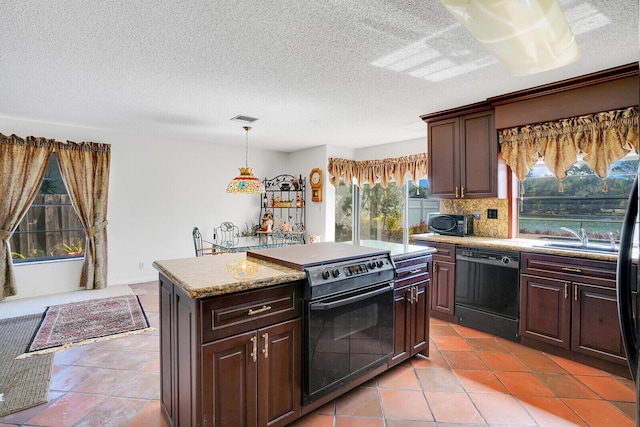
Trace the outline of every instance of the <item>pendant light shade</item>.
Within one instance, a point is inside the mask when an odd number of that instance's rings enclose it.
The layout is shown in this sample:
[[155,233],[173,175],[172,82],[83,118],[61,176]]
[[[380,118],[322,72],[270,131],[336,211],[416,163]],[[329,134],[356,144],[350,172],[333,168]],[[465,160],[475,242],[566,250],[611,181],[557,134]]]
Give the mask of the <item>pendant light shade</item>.
[[446,9],[460,22],[514,75],[530,75],[567,65],[578,60],[580,53],[573,34],[557,1],[558,0],[539,0],[535,1],[515,0],[440,0]]
[[261,180],[253,176],[253,169],[248,167],[248,133],[251,128],[250,126],[244,126],[246,133],[245,164],[245,168],[239,168],[240,175],[231,180],[227,187],[227,193],[250,194],[265,193],[264,185]]

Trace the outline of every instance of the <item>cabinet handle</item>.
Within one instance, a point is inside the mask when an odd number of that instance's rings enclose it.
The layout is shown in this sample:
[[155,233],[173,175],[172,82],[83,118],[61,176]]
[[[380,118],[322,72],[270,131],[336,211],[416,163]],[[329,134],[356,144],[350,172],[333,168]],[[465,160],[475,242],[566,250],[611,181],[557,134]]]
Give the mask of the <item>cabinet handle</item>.
[[580,273],[582,272],[581,269],[568,267],[563,267],[562,270],[565,271]]
[[574,287],[574,301],[578,301],[578,287],[576,284]]
[[265,358],[268,358],[268,350],[269,342],[268,333],[264,333],[263,336],[265,342],[264,344],[264,348],[262,351],[264,355]]
[[455,198],[459,198],[459,187],[456,186],[455,189]]
[[432,268],[434,273],[436,273],[438,270],[438,266],[437,262],[433,262],[433,264]]
[[270,306],[263,305],[262,308],[254,310],[249,308],[248,315],[254,315],[268,311],[272,309],[272,307]]
[[252,351],[251,355],[250,355],[254,363],[255,362],[257,361],[257,337],[255,336],[251,338],[252,346]]
[[461,197],[459,198],[464,198],[464,191],[465,189],[463,185],[461,188]]
[[568,288],[569,284],[567,283],[565,283],[564,288],[564,298],[567,299],[568,297]]
[[414,288],[414,303],[418,304],[418,291],[419,293],[418,287],[414,287],[413,290]]
[[411,275],[412,274],[416,274],[421,272],[423,270],[420,268],[418,269],[410,270]]

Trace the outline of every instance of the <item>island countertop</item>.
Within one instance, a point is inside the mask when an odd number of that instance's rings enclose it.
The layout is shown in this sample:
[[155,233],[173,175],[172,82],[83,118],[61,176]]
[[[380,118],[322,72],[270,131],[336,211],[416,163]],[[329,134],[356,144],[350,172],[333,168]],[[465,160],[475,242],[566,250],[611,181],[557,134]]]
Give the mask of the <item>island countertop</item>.
[[418,256],[428,255],[436,252],[437,250],[432,247],[421,245],[410,245],[412,244],[405,245],[400,243],[396,243],[374,240],[360,240],[355,243],[353,242],[348,242],[356,245],[381,249],[390,251],[390,255],[394,261],[397,261]]
[[254,289],[306,279],[305,272],[281,266],[276,264],[253,258],[247,260],[246,253],[242,252],[189,258],[153,261],[153,266],[189,294],[191,298],[196,299]]

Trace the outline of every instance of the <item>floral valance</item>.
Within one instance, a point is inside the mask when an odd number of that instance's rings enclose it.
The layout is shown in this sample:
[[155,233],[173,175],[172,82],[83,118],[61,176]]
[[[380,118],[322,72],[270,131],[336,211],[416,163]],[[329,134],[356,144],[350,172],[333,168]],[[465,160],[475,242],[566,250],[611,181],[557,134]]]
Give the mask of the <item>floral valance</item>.
[[330,181],[334,186],[338,186],[340,178],[348,184],[355,178],[356,185],[361,186],[367,183],[373,185],[379,181],[382,187],[386,187],[389,182],[394,180],[398,186],[404,185],[407,173],[416,181],[425,176],[427,172],[427,153],[418,154],[394,158],[388,158],[380,160],[374,160],[358,161],[340,158],[329,158],[328,171],[330,177]]
[[[583,154],[583,159],[599,178],[604,179],[608,176],[611,166],[631,151],[638,152],[638,106],[625,109],[588,115],[551,122],[508,129],[498,132],[502,156],[520,181],[524,180],[532,166],[541,158],[555,177],[561,181],[567,177],[567,170],[577,162],[579,154]],[[606,183],[602,190],[606,191]]]

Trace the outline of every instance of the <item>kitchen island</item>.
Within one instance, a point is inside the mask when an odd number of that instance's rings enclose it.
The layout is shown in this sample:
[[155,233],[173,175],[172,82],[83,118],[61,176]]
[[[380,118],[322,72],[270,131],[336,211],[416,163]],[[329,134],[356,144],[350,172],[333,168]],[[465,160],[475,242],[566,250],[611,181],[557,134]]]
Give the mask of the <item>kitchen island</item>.
[[[285,426],[318,405],[301,406],[302,316],[302,294],[306,279],[306,272],[237,253],[153,262],[160,275],[161,404],[166,417],[172,426],[231,425]],[[397,279],[394,327],[402,331],[396,335],[394,353],[388,363],[360,380],[368,380],[394,364],[417,353],[428,354],[428,289],[431,254],[435,249],[428,247],[406,247],[399,245],[392,248],[399,275]],[[347,390],[340,389],[326,399],[332,399]],[[400,302],[406,306],[403,310],[398,309]]]

